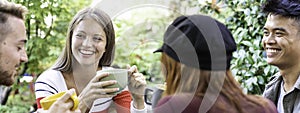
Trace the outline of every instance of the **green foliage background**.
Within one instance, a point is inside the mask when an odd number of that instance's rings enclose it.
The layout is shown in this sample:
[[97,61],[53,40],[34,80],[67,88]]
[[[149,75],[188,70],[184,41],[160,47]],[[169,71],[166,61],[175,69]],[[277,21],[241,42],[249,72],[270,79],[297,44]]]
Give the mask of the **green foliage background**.
[[[17,3],[21,4],[27,7],[29,12],[27,13],[25,22],[26,26],[27,34],[27,52],[29,61],[23,65],[20,71],[20,75],[27,73],[32,74],[36,76],[51,66],[55,61],[58,57],[61,52],[64,45],[65,41],[66,34],[69,23],[73,16],[82,8],[88,6],[91,2],[91,0],[7,0]],[[0,112],[3,113],[28,113],[28,112],[35,101],[34,93],[30,91],[27,83],[18,83],[19,84],[14,84],[12,94],[5,106],[0,106]],[[21,78],[22,76],[17,77]]]
[[240,82],[245,92],[253,94],[262,94],[266,84],[268,82],[268,78],[277,72],[277,68],[274,67],[267,64],[263,56],[263,49],[261,43],[263,27],[265,22],[266,17],[260,11],[260,7],[264,0],[246,0],[242,1],[236,0],[231,0],[233,1],[228,1],[224,2],[229,5],[229,11],[235,13],[231,13],[226,19],[226,23],[231,30],[236,40],[238,48],[237,52],[234,55],[232,70],[234,75],[236,75],[236,79]]
[[[260,11],[260,6],[264,0],[208,0],[208,3],[201,0],[172,0],[169,9],[163,8],[151,7],[137,8],[130,10],[131,16],[124,18],[120,16],[113,19],[116,31],[116,48],[115,59],[113,65],[123,68],[125,68],[127,64],[132,65],[137,65],[139,69],[147,78],[149,85],[163,82],[163,77],[160,71],[160,54],[151,53],[158,48],[162,43],[163,34],[167,26],[179,15],[198,14],[205,14],[217,19],[225,24],[231,31],[238,45],[238,49],[234,54],[234,58],[232,62],[232,71],[236,78],[241,84],[241,86],[246,93],[261,95],[268,80],[268,78],[278,71],[275,67],[268,65],[262,55],[263,52],[261,44],[263,26],[265,21],[265,16]],[[92,1],[80,0],[9,0],[11,1],[22,4],[29,9],[29,13],[26,18],[26,24],[28,36],[27,52],[30,61],[24,65],[20,72],[21,74],[28,73],[38,75],[52,65],[59,55],[63,47],[69,22],[76,12],[84,7],[89,5]],[[33,94],[28,94],[28,89],[27,84],[19,84],[14,85],[15,90],[20,89],[19,94],[13,95],[6,106],[0,106],[0,112],[6,113],[15,112],[19,113],[28,112],[35,100]],[[190,10],[193,10],[191,14]],[[19,104],[21,102],[25,103]]]
[[[163,33],[170,22],[178,16],[181,15],[202,14],[210,16],[217,19],[225,24],[231,31],[236,41],[238,49],[233,55],[234,57],[231,68],[235,77],[240,83],[245,93],[262,95],[266,83],[268,82],[268,78],[278,71],[276,68],[267,64],[263,56],[263,49],[261,44],[262,34],[265,19],[265,15],[261,13],[260,7],[265,0],[214,0],[210,1],[186,0],[173,0],[170,5],[169,15],[161,18],[159,22],[165,24],[147,24],[148,19],[143,24],[144,27],[134,25],[135,22],[130,19],[121,21],[117,19],[117,37],[122,37],[126,36],[130,41],[123,40],[122,43],[131,44],[129,45],[116,44],[121,47],[117,49],[116,55],[119,54],[114,63],[122,65],[126,63],[137,65],[142,72],[149,78],[148,81],[149,84],[156,83],[163,83],[163,78],[158,69],[152,70],[155,67],[159,67],[159,58],[150,53],[155,49],[159,47],[160,43],[147,48],[143,47],[128,49],[128,46],[137,45],[144,45],[149,40],[143,40],[153,37],[157,37],[157,40],[162,40]],[[154,13],[145,12],[147,13],[143,13],[133,14],[137,17],[146,17]],[[147,28],[161,28],[158,32]],[[130,28],[130,34],[123,32]],[[154,15],[158,18],[160,13],[156,12]]]
[[214,4],[206,2],[200,9],[200,11],[206,14],[211,15],[216,18],[224,22],[231,31],[234,37],[237,44],[238,49],[233,55],[234,58],[232,62],[232,71],[236,79],[240,82],[244,92],[251,94],[262,94],[269,77],[276,73],[278,70],[273,66],[268,65],[263,55],[263,50],[261,42],[262,36],[263,27],[265,22],[266,16],[261,12],[260,7],[263,4],[264,0],[227,0]]
[[146,75],[149,84],[154,83],[162,83],[164,77],[160,73],[161,68],[160,67],[160,54],[158,53],[154,54],[153,52],[161,46],[163,34],[167,25],[171,22],[171,19],[169,18],[170,14],[167,9],[160,8],[154,7],[156,8],[150,7],[145,7],[142,9],[136,8],[129,11],[132,16],[126,19],[122,18],[122,14],[114,19],[115,26],[116,32],[116,52],[115,59],[113,65],[117,65],[122,68],[126,68],[126,65],[136,65],[141,73]]
[[29,60],[24,66],[24,68],[21,73],[28,73],[33,74],[31,73],[39,74],[52,65],[57,58],[61,52],[64,45],[65,41],[66,34],[69,23],[74,15],[82,8],[87,6],[92,2],[89,0],[32,0],[10,0],[23,5],[27,7],[29,12],[26,16],[27,40],[28,38],[27,49],[26,47]]

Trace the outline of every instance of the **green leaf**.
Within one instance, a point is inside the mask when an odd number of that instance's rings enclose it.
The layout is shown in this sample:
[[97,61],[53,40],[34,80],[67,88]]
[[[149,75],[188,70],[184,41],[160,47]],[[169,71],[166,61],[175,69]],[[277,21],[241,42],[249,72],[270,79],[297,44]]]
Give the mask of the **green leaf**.
[[244,41],[240,42],[244,45],[245,45],[249,47],[253,46],[251,45],[253,44],[249,41]]

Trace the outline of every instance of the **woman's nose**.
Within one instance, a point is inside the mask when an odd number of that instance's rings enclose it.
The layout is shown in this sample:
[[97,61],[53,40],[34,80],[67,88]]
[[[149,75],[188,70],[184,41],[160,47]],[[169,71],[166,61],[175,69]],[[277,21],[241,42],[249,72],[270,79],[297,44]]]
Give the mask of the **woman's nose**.
[[92,40],[91,39],[87,37],[88,38],[85,38],[82,44],[84,46],[91,46],[92,44]]

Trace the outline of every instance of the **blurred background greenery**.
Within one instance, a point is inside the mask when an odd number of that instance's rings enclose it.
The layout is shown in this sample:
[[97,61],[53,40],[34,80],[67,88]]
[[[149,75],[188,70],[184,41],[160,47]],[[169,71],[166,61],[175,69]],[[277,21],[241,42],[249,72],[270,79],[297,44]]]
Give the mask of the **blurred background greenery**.
[[[262,94],[265,85],[268,81],[268,78],[278,71],[275,67],[267,65],[263,55],[263,50],[261,44],[262,34],[265,17],[260,11],[260,6],[264,0],[170,0],[167,7],[155,5],[149,5],[141,7],[135,7],[125,11],[118,15],[112,18],[115,26],[116,34],[116,51],[113,66],[125,68],[127,64],[132,65],[137,65],[140,71],[147,77],[147,81],[149,85],[163,83],[163,77],[161,73],[160,54],[151,53],[162,44],[162,40],[163,34],[167,26],[179,15],[204,14],[217,19],[225,24],[231,31],[238,45],[238,50],[234,53],[234,57],[231,68],[236,79],[240,82],[241,86],[245,93],[252,94]],[[5,105],[0,106],[0,113],[26,113],[33,110],[33,106],[35,102],[33,83],[36,77],[53,64],[59,55],[64,45],[67,29],[69,22],[78,10],[90,5],[94,1],[90,0],[8,0],[22,4],[29,9],[29,13],[26,18],[27,36],[28,39],[27,50],[29,62],[24,64],[20,70],[20,75],[17,83],[13,86],[8,100]],[[24,82],[24,74],[33,77],[32,81]]]

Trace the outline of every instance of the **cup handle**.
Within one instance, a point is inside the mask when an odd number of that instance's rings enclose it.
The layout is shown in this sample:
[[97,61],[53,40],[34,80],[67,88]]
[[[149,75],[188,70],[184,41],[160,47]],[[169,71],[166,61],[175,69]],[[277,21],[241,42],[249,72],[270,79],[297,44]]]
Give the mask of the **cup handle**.
[[[144,94],[144,99],[146,104],[151,105],[152,105],[152,104],[151,100],[148,100],[147,96],[149,95],[146,95],[150,93],[148,92],[153,92],[153,89],[147,88],[146,87]],[[151,99],[152,99],[152,98],[151,97]]]

